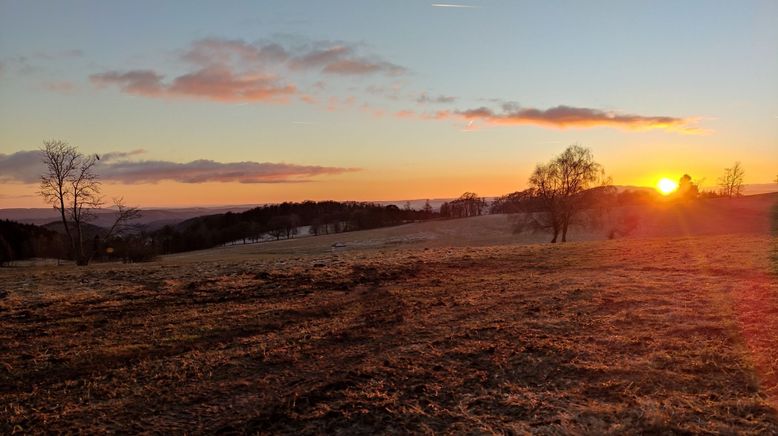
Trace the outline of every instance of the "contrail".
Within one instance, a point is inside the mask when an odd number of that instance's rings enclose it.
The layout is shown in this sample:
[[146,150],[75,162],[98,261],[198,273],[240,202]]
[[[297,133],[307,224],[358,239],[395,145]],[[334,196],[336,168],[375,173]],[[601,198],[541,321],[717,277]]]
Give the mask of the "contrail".
[[478,8],[478,6],[468,5],[456,4],[452,4],[436,3],[431,5],[432,7],[453,8]]

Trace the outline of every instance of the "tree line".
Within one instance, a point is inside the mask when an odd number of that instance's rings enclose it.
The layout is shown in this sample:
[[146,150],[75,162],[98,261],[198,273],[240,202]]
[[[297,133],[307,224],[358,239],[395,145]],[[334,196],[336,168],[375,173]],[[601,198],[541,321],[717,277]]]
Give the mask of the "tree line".
[[244,212],[219,214],[194,218],[183,222],[175,226],[167,226],[148,235],[161,253],[172,253],[213,247],[237,241],[245,243],[263,240],[268,236],[273,239],[288,239],[297,236],[300,229],[305,228],[310,235],[331,234],[396,225],[408,222],[437,218],[439,214],[425,210],[401,209],[394,205],[383,206],[375,203],[363,202],[307,201],[303,202],[288,202],[258,207]]

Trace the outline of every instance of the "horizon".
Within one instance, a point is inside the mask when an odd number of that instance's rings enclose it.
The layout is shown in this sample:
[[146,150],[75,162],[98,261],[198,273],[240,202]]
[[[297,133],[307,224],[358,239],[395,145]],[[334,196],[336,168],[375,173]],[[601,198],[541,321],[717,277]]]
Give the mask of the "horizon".
[[146,208],[212,207],[324,199],[389,202],[402,198],[455,198],[467,191],[489,198],[524,189],[532,169],[574,143],[589,147],[616,185],[654,187],[661,178],[676,180],[688,173],[708,191],[733,162],[743,162],[746,185],[772,184],[778,171],[778,58],[778,2],[756,0],[743,3],[672,2],[594,7],[573,2],[533,3],[472,1],[442,4],[432,2],[382,3],[343,1],[322,6],[312,2],[235,3],[228,6],[203,2],[181,14],[182,5],[147,2],[129,4],[0,2],[0,208],[46,207],[36,192],[41,163],[34,152],[48,139],[60,139],[101,158],[98,168],[106,198],[123,197],[126,203]]
[[[253,208],[283,203],[285,201],[275,202],[232,204],[178,204],[148,206],[142,205],[135,205],[142,210],[167,210],[190,209],[204,209]],[[356,199],[346,199],[338,200],[327,198],[314,200],[310,199],[297,200],[286,202],[298,203],[309,201],[321,202],[326,201],[347,202],[352,201],[357,202],[400,205],[406,202],[422,202],[429,201],[433,203],[455,200],[460,195],[448,197],[422,198],[392,199]],[[754,184],[744,184],[742,197],[778,193],[778,183],[758,183]],[[34,207],[0,207],[0,211],[18,209],[31,209],[35,210],[48,209],[55,210],[50,204]],[[613,185],[617,188],[650,190],[660,193],[656,186]],[[487,200],[494,199],[511,193],[507,192],[499,195],[478,195]],[[105,204],[100,210],[114,210],[116,207]]]

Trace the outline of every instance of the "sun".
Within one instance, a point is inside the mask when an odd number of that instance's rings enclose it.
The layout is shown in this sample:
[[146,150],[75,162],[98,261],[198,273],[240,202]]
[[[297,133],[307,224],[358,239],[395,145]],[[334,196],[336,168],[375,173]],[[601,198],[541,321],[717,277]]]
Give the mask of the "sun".
[[663,178],[658,181],[657,186],[658,191],[663,195],[667,196],[668,195],[675,191],[678,187],[677,183],[667,178]]

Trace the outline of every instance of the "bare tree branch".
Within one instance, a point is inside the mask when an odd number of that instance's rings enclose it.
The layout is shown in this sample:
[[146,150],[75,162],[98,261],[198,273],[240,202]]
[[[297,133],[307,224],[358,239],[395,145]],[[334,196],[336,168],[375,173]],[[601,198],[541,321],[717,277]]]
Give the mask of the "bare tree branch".
[[745,173],[740,162],[735,162],[731,168],[725,168],[725,174],[721,177],[719,179],[720,194],[731,198],[741,196]]
[[100,194],[101,185],[95,172],[96,156],[86,157],[79,152],[77,148],[61,140],[49,140],[44,142],[41,151],[43,155],[43,161],[46,166],[46,173],[41,176],[40,189],[39,194],[58,211],[77,264],[84,265],[89,262],[89,257],[85,254],[83,244],[83,225],[94,219],[93,210],[102,206],[102,198]]

